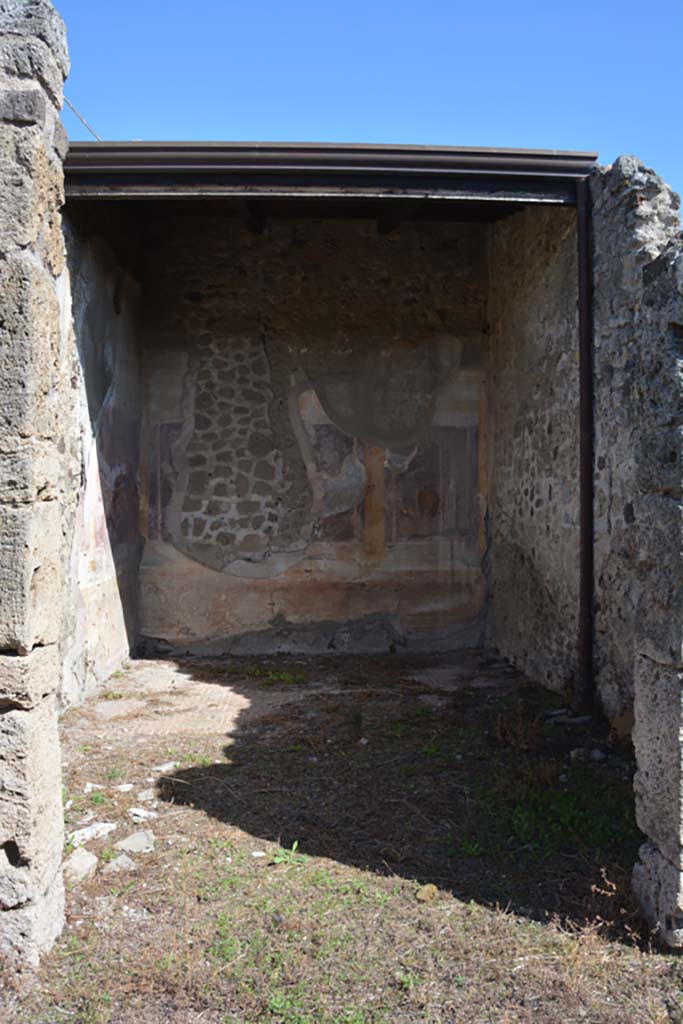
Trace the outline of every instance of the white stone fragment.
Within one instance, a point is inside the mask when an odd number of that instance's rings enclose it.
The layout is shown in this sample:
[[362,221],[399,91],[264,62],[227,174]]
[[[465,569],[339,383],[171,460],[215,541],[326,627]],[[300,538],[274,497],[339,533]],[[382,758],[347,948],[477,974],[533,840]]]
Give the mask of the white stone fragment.
[[63,867],[65,877],[67,881],[73,884],[77,884],[86,880],[94,874],[97,868],[98,858],[92,853],[81,847],[73,851],[65,861]]
[[77,848],[91,841],[102,838],[116,829],[117,825],[111,822],[95,822],[95,823],[74,831],[69,834],[68,838],[72,845]]
[[144,830],[132,834],[116,843],[115,848],[131,853],[149,853],[153,851],[155,846],[155,838],[154,833],[149,830]]
[[135,821],[142,821],[158,817],[157,812],[151,811],[144,808],[136,807],[130,807],[127,812],[130,817]]
[[139,921],[148,920],[151,916],[150,912],[145,907],[132,907],[124,905],[121,910],[121,915],[125,918],[132,921]]
[[125,783],[117,786],[116,790],[120,792],[125,793],[132,791],[134,787],[132,783]]
[[153,801],[157,799],[157,795],[156,790],[152,788],[148,788],[141,791],[137,794],[137,799],[143,802]]
[[178,761],[170,761],[156,766],[153,766],[152,771],[163,773],[174,770],[178,765]]
[[126,871],[136,871],[137,867],[134,861],[126,853],[122,853],[105,865],[102,872],[109,874],[118,873]]

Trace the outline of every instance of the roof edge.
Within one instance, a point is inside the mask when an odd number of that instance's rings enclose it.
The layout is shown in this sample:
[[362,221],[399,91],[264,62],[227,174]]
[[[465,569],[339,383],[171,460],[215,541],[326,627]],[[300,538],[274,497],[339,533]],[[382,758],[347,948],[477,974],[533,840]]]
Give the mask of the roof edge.
[[372,187],[400,194],[407,190],[447,194],[462,186],[464,180],[475,183],[474,190],[493,192],[501,188],[523,191],[530,185],[535,193],[557,192],[559,186],[568,197],[574,191],[574,183],[590,174],[597,159],[596,153],[530,149],[328,143],[147,141],[71,142],[65,161],[67,195],[101,194],[103,186],[120,196],[144,185],[159,193],[170,192],[189,183],[227,189],[241,186],[261,195],[284,185],[303,189],[328,184],[349,195]]
[[546,149],[526,149],[479,147],[456,147],[398,144],[385,145],[381,144],[281,142],[190,141],[71,141],[66,159],[67,168],[74,169],[85,162],[91,166],[143,164],[149,162],[156,167],[180,160],[188,169],[208,159],[213,164],[240,162],[251,159],[265,163],[300,159],[303,163],[318,162],[325,163],[337,159],[352,166],[366,161],[371,164],[388,162],[394,165],[447,165],[454,169],[458,167],[515,168],[561,168],[570,173],[589,172],[597,158],[597,153]]

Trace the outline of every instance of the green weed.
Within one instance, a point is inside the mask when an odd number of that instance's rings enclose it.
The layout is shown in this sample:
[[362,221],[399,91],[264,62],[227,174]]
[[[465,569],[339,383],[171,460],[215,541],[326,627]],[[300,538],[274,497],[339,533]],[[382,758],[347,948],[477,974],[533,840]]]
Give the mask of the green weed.
[[396,976],[396,981],[400,989],[405,992],[412,991],[415,987],[421,983],[421,979],[418,975],[411,971],[407,971],[403,972],[399,972]]
[[511,811],[509,821],[514,836],[523,844],[537,849],[545,856],[561,853],[578,852],[599,859],[607,853],[633,842],[636,837],[632,799],[612,800],[607,808],[605,802],[605,792],[594,786],[594,780],[590,773],[574,772],[567,789],[531,788],[521,794]]
[[277,1018],[279,1024],[317,1024],[318,1018],[307,1011],[304,1006],[305,987],[302,982],[288,989],[276,990],[270,997],[268,1004],[268,1011]]
[[215,760],[207,755],[199,754],[195,752],[190,752],[182,755],[181,759],[182,763],[196,767],[209,767],[213,765]]
[[273,685],[280,683],[290,685],[306,683],[306,678],[304,674],[300,673],[291,673],[279,670],[270,670],[258,665],[246,668],[246,673],[249,677],[260,679],[264,685]]
[[239,888],[239,881],[236,876],[229,874],[209,882],[205,882],[200,885],[197,890],[197,898],[199,902],[211,902],[219,900]]
[[476,858],[482,856],[482,848],[480,842],[474,839],[467,837],[463,837],[460,843],[460,847],[462,852],[465,857],[469,857]]
[[438,756],[441,752],[441,748],[440,744],[435,741],[431,741],[422,748],[422,753],[428,758],[432,758]]
[[224,964],[232,963],[242,954],[242,945],[234,934],[234,925],[226,913],[220,912],[215,919],[215,934],[207,950],[210,955]]
[[300,866],[306,863],[307,859],[306,855],[297,852],[298,848],[298,840],[293,842],[291,849],[281,848],[274,853],[271,859],[270,863],[276,865],[282,864]]

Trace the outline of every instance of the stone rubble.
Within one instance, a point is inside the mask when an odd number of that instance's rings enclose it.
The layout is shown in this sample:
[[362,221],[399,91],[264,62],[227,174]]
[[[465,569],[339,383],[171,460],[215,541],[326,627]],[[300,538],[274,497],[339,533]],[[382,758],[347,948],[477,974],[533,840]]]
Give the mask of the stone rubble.
[[76,848],[84,845],[89,842],[103,838],[107,835],[116,830],[118,824],[111,822],[96,822],[83,828],[72,831],[68,836],[68,841]]
[[72,884],[78,884],[90,878],[95,874],[98,864],[98,859],[96,855],[82,847],[78,847],[65,859],[63,867],[65,879]]
[[153,832],[149,830],[143,830],[132,834],[116,843],[114,848],[122,850],[128,853],[137,853],[144,854],[153,852],[155,847],[155,837]]
[[107,863],[103,868],[103,873],[110,874],[119,873],[127,871],[136,871],[137,867],[135,863],[126,853],[122,853]]
[[134,821],[139,822],[151,819],[158,817],[158,813],[144,808],[136,807],[128,808],[127,813]]

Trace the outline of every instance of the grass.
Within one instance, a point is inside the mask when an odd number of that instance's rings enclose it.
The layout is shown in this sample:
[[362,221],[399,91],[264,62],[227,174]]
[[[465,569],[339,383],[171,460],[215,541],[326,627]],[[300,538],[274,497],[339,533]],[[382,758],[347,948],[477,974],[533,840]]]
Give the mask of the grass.
[[94,806],[103,806],[109,802],[110,798],[107,794],[97,791],[92,791],[88,796],[89,803]]
[[630,802],[622,800],[607,812],[605,808],[605,792],[595,786],[595,782],[585,770],[571,772],[568,788],[559,791],[528,786],[516,800],[509,817],[509,826],[515,837],[525,846],[531,847],[546,857],[566,852],[573,852],[600,859],[609,856],[628,844],[635,832],[633,812]]
[[265,686],[270,686],[282,684],[287,686],[305,684],[307,680],[305,674],[300,672],[291,672],[282,668],[253,663],[245,665],[239,663],[227,665],[224,669],[224,674],[231,676],[241,676],[258,680]]
[[[66,772],[67,790],[81,792],[85,780],[106,784],[114,764],[126,764],[125,777],[139,786],[154,766],[172,757],[179,765],[160,781],[155,853],[138,857],[135,876],[101,875],[69,894],[69,927],[32,986],[7,987],[0,999],[0,1018],[10,1024],[253,1024],[562,1024],[683,1024],[683,964],[658,950],[640,924],[630,896],[629,873],[640,838],[634,824],[629,755],[612,751],[604,764],[571,761],[571,748],[602,742],[600,735],[546,722],[542,712],[558,702],[532,687],[521,690],[530,724],[526,728],[518,699],[505,690],[458,694],[435,713],[420,702],[425,688],[370,659],[357,669],[350,662],[343,690],[307,689],[305,699],[272,706],[236,729],[227,748],[222,734],[141,742],[127,731],[114,751],[96,747],[85,763],[76,759]],[[111,792],[106,815],[131,830],[125,812],[135,796]],[[106,864],[115,853],[111,837],[92,847]],[[238,677],[257,694],[262,678],[241,671]]]
[[251,677],[259,680],[262,684],[267,686],[279,684],[292,685],[300,685],[306,683],[306,676],[302,673],[291,673],[287,671],[269,669],[259,665],[251,666],[247,669],[247,675]]
[[214,762],[214,758],[195,750],[177,755],[182,765],[209,768]]

